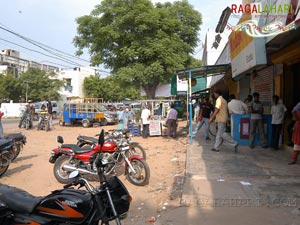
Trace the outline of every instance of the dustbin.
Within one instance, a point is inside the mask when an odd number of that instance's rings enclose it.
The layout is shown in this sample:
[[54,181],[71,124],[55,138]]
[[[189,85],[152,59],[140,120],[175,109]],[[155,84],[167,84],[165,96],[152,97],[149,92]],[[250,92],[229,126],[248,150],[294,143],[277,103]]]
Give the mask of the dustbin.
[[[250,145],[249,139],[250,131],[250,114],[232,114],[231,116],[232,130],[232,135],[234,140],[238,142],[239,145]],[[272,132],[272,127],[271,122],[272,116],[269,114],[267,114],[262,116],[264,127],[264,131],[266,138],[267,144],[269,145],[271,144]],[[257,131],[254,138],[254,145],[260,145],[259,135],[258,131]]]

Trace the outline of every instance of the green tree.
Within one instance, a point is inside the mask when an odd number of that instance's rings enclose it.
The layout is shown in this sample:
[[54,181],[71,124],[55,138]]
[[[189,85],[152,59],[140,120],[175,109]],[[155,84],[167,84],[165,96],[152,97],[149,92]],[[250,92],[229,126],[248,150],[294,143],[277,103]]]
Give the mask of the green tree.
[[148,98],[155,98],[155,90],[159,84],[169,82],[176,69],[188,67],[191,55],[198,43],[198,33],[201,23],[201,14],[197,11],[185,0],[172,3],[159,3],[154,5],[148,0],[102,0],[101,4],[97,5],[90,15],[83,16],[78,18],[77,36],[74,39],[74,44],[78,48],[77,55],[82,54],[83,49],[87,48],[90,54],[93,65],[98,65],[102,64],[111,69],[114,76],[117,76],[120,82],[128,83],[143,87],[146,93]]
[[22,92],[21,89],[19,80],[13,75],[8,73],[9,74],[0,74],[0,102],[6,102],[12,100],[15,102],[19,102],[20,97]]
[[[34,68],[30,68],[29,70],[21,74],[19,81],[20,87],[22,91],[23,98],[26,94],[26,88],[27,90],[28,100],[38,101],[43,100],[44,100],[49,97],[50,97],[51,100],[58,100],[60,96],[58,91],[63,85],[63,81],[56,79],[56,74],[54,73],[49,73],[49,74],[42,70]],[[28,87],[27,85],[28,82]]]
[[127,97],[128,98],[136,99],[139,95],[139,92],[137,88],[133,85],[130,86],[123,82],[123,83],[119,81],[117,77],[111,76],[101,79],[97,76],[93,76],[85,78],[84,83],[84,90],[85,96],[98,98],[102,98],[106,101],[118,101],[122,100]]

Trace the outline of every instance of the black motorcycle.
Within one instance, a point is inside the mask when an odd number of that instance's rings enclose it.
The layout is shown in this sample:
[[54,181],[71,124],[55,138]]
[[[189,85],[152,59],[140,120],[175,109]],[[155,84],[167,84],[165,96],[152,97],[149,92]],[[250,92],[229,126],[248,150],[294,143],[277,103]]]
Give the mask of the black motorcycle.
[[27,130],[32,128],[31,114],[30,113],[26,113],[26,114],[23,118],[21,122],[21,128],[25,128]]
[[50,123],[48,113],[40,113],[39,118],[39,122],[37,128],[37,130],[42,130],[49,131],[50,129]]
[[0,177],[6,172],[10,164],[14,157],[13,146],[14,148],[14,141],[10,139],[7,139],[3,138],[5,139],[0,139]]
[[[78,177],[78,171],[72,172],[69,177],[73,179],[72,183],[65,185],[63,189],[53,191],[50,195],[43,197],[36,197],[31,195],[25,191],[11,186],[0,184],[0,224],[11,225],[31,224],[44,225],[88,225],[109,224],[109,222],[115,220],[116,224],[121,225],[120,220],[126,217],[130,206],[131,198],[126,188],[120,180],[114,176],[107,180],[103,174],[104,168],[108,164],[103,164],[100,154],[96,161],[97,171],[100,182],[100,186],[94,188],[86,179]],[[99,139],[99,144],[104,144],[104,132],[102,132],[103,138]],[[78,190],[83,186],[87,190]],[[76,185],[80,188],[75,189]]]
[[10,133],[12,134],[8,134],[1,139],[11,139],[13,142],[14,143],[12,151],[13,151],[14,156],[12,160],[16,159],[17,157],[23,149],[25,144],[26,144],[27,140],[27,138],[25,134],[21,133]]

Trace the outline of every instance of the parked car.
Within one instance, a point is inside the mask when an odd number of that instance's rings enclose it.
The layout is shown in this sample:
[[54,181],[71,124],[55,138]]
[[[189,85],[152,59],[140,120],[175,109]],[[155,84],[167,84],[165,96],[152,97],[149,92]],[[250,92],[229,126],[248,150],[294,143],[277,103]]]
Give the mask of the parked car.
[[118,121],[118,116],[116,111],[109,110],[106,106],[103,106],[104,118],[102,118],[100,125],[103,126],[105,126],[109,124],[116,124]]

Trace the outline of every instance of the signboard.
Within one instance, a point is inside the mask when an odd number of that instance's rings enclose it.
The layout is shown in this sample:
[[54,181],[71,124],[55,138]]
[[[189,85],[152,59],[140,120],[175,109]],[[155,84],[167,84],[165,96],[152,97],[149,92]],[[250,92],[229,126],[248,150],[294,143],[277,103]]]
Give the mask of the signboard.
[[160,136],[161,134],[161,125],[160,120],[150,120],[149,131],[150,132],[150,136]]

